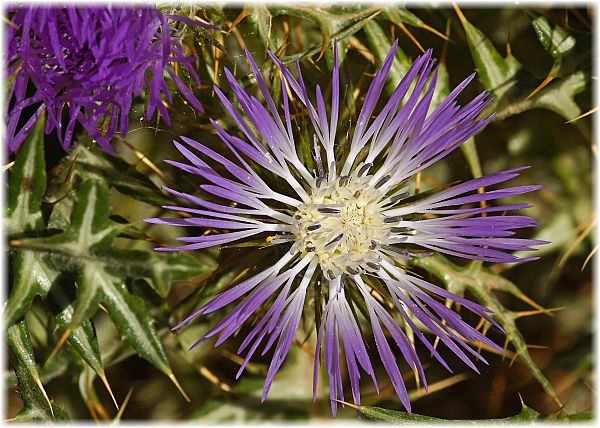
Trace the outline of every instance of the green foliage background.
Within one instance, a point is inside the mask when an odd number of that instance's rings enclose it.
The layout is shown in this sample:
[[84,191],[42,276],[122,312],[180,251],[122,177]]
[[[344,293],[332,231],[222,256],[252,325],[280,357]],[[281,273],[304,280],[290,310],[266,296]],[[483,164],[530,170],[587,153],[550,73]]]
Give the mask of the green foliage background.
[[[208,113],[199,115],[178,95],[170,108],[173,124],[168,128],[162,120],[144,121],[144,98],[137,99],[128,136],[114,142],[117,158],[99,151],[82,132],[77,145],[65,155],[52,135],[44,136],[42,118],[28,141],[5,168],[8,186],[5,224],[8,246],[8,298],[4,312],[9,361],[5,377],[8,419],[17,420],[93,419],[98,420],[195,420],[206,422],[301,420],[330,420],[327,385],[321,381],[318,401],[312,402],[315,308],[310,297],[301,331],[264,405],[259,398],[270,355],[254,360],[239,381],[234,380],[241,360],[234,354],[240,339],[231,340],[215,350],[210,340],[191,353],[186,349],[225,312],[215,313],[175,335],[168,330],[189,312],[254,267],[268,264],[274,253],[269,249],[239,248],[167,255],[151,251],[154,246],[171,243],[179,230],[142,223],[143,218],[162,215],[160,206],[174,203],[159,187],[165,185],[192,193],[197,183],[162,161],[179,158],[170,141],[182,134],[221,148],[207,117],[213,117],[224,127],[233,129],[212,89],[213,83],[229,94],[222,69],[225,65],[250,88],[254,81],[242,51],[246,46],[256,59],[278,99],[279,78],[265,52],[270,48],[288,64],[300,58],[309,85],[321,84],[327,94],[332,58],[330,41],[339,40],[345,96],[342,122],[356,117],[369,82],[396,37],[400,47],[386,88],[390,93],[421,48],[433,48],[441,70],[435,102],[471,72],[478,70],[478,80],[461,95],[464,102],[486,88],[496,97],[489,110],[497,113],[491,124],[460,150],[421,175],[422,189],[507,168],[531,164],[519,179],[519,184],[541,183],[545,188],[526,197],[534,207],[526,213],[540,219],[540,227],[529,235],[553,242],[537,251],[542,260],[521,265],[484,265],[453,260],[440,256],[418,259],[415,267],[429,279],[492,308],[508,333],[505,357],[481,350],[490,362],[477,376],[448,355],[454,373],[448,373],[420,349],[432,391],[427,395],[405,370],[416,415],[406,416],[392,390],[383,382],[380,396],[366,384],[362,409],[343,408],[338,418],[366,418],[395,422],[514,417],[508,421],[589,419],[592,415],[592,286],[590,257],[595,245],[591,239],[596,220],[592,204],[592,163],[596,153],[591,127],[591,112],[592,7],[560,9],[527,8],[471,9],[360,6],[258,5],[241,6],[159,6],[169,12],[202,19],[224,29],[223,33],[179,25],[186,48],[200,56],[197,66],[204,85],[196,91]],[[490,337],[501,342],[504,336],[490,330]],[[307,118],[297,118],[301,130]]]

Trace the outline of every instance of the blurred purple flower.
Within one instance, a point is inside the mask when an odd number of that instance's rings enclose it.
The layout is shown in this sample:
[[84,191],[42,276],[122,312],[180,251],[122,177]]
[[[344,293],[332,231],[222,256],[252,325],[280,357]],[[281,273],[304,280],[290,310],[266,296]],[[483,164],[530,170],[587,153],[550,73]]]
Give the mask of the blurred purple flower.
[[[379,386],[359,322],[370,322],[377,352],[397,394],[407,411],[411,410],[408,394],[392,347],[395,343],[402,357],[427,386],[421,362],[406,332],[410,330],[442,365],[451,370],[421,330],[423,326],[476,372],[475,360],[486,361],[466,341],[480,342],[498,351],[503,350],[442,302],[449,298],[499,328],[489,309],[453,294],[412,274],[406,267],[406,260],[425,255],[418,248],[491,263],[524,261],[506,251],[526,251],[544,241],[514,238],[514,229],[535,226],[535,218],[501,213],[528,207],[527,203],[483,207],[478,203],[534,191],[541,186],[519,186],[477,193],[478,188],[494,186],[517,176],[522,167],[484,176],[420,197],[411,196],[407,180],[449,154],[486,125],[491,117],[477,119],[491,99],[484,92],[462,107],[455,100],[475,75],[469,76],[429,113],[437,76],[430,51],[417,58],[386,103],[375,113],[396,52],[395,43],[369,87],[350,141],[342,148],[336,135],[340,106],[340,83],[337,46],[335,50],[329,117],[320,86],[316,87],[316,105],[310,98],[297,63],[297,78],[271,53],[283,77],[282,87],[283,117],[279,111],[256,64],[248,52],[247,57],[267,107],[245,92],[228,69],[224,71],[242,112],[216,87],[216,93],[247,140],[229,134],[213,121],[218,134],[236,160],[232,161],[200,143],[184,137],[174,144],[191,164],[167,161],[188,173],[196,174],[211,183],[200,186],[202,190],[229,202],[222,205],[167,188],[169,192],[200,207],[192,208],[169,206],[164,208],[191,213],[192,218],[152,218],[145,221],[158,224],[226,229],[223,233],[177,238],[188,244],[160,251],[198,250],[270,232],[270,244],[286,246],[286,251],[274,265],[220,294],[175,327],[180,328],[201,314],[208,314],[239,300],[235,307],[191,348],[219,333],[218,345],[238,331],[259,307],[269,302],[262,319],[257,320],[238,350],[248,352],[238,377],[265,338],[262,355],[275,346],[263,393],[263,401],[296,336],[308,287],[315,273],[320,276],[327,302],[318,334],[314,374],[315,395],[321,353],[329,377],[331,406],[335,415],[338,400],[345,400],[340,359],[344,357],[354,403],[359,404],[361,369]],[[307,112],[315,133],[314,170],[309,170],[297,152],[287,87],[291,88]],[[262,179],[260,169],[279,177],[287,191],[280,193]],[[403,320],[400,324],[385,304],[371,293],[375,281],[379,292]],[[190,148],[226,169],[227,177],[220,174]],[[366,310],[363,321],[350,304],[360,298]]]
[[[113,152],[110,142],[116,133],[126,134],[133,97],[148,91],[147,120],[158,110],[168,124],[169,116],[162,98],[171,104],[172,98],[165,80],[165,73],[169,75],[189,102],[202,112],[202,106],[187,86],[176,74],[171,65],[181,65],[186,69],[196,85],[201,85],[193,64],[197,57],[186,56],[179,39],[172,35],[173,30],[168,20],[173,19],[215,28],[197,21],[164,14],[152,7],[96,6],[72,6],[64,7],[36,5],[15,8],[8,11],[10,21],[6,28],[8,75],[15,75],[14,85],[9,88],[7,112],[7,140],[9,152],[15,152],[26,137],[44,108],[47,112],[46,134],[56,130],[61,145],[66,150],[71,144],[77,121],[106,151]],[[18,130],[23,110],[32,106],[39,107]],[[63,128],[63,113],[66,107],[68,119]]]

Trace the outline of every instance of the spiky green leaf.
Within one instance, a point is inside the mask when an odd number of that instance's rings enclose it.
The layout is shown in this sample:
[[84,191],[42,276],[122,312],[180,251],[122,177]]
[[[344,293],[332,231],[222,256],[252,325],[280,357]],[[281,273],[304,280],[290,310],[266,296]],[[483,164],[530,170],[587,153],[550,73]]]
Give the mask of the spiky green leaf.
[[[68,343],[96,373],[103,376],[104,370],[98,343],[93,324],[90,320],[84,319],[70,334],[68,338]],[[74,296],[67,294],[68,286],[68,279],[62,277],[60,282],[57,281],[48,294],[46,299],[46,303],[54,315],[58,335],[63,334],[71,325],[75,308],[71,305]]]
[[5,223],[6,233],[11,235],[40,229],[43,225],[43,220],[40,208],[46,187],[46,168],[44,156],[44,137],[45,115],[41,114],[36,122],[31,133],[19,149],[13,166],[10,171],[7,209]]
[[111,275],[100,266],[91,266],[96,273],[94,277],[95,284],[88,286],[97,288],[101,294],[101,300],[106,307],[112,320],[119,331],[130,343],[137,353],[168,375],[172,373],[161,343],[156,332],[153,320],[141,299],[129,292],[121,279]]
[[505,58],[498,52],[489,38],[475,26],[465,19],[461,21],[465,31],[470,51],[478,73],[478,77],[486,89],[498,98],[502,98],[514,85],[516,81],[515,77],[521,66],[518,60],[509,53]]
[[358,406],[355,408],[368,418],[377,421],[395,424],[414,424],[437,423],[449,423],[462,424],[466,423],[473,424],[493,424],[495,425],[529,423],[547,421],[552,419],[561,420],[571,420],[566,417],[555,418],[551,415],[542,415],[533,409],[522,403],[522,408],[519,414],[505,418],[477,420],[450,420],[415,414],[409,414],[405,412],[390,410],[378,407],[366,406]]
[[550,77],[559,75],[563,64],[563,60],[571,53],[575,46],[575,38],[571,35],[559,25],[552,25],[548,19],[542,15],[531,14],[532,20],[531,22],[538,38],[545,50],[550,53],[555,62],[549,73]]
[[248,14],[248,19],[254,27],[257,35],[259,39],[266,48],[270,50],[273,50],[275,46],[272,40],[271,28],[272,26],[272,15],[268,8],[262,4],[253,4],[247,6]]
[[14,356],[14,364],[18,385],[18,391],[23,401],[24,406],[14,420],[25,421],[63,419],[68,419],[63,411],[52,404],[42,384],[35,358],[28,328],[24,320],[8,328],[7,335],[8,344]]
[[[42,200],[46,187],[46,168],[44,156],[44,130],[45,116],[41,115],[29,136],[18,151],[14,164],[10,171],[8,195],[7,214],[5,221],[6,232],[11,239],[16,239],[25,234],[43,229],[44,225],[41,209]],[[23,317],[36,295],[45,296],[57,273],[47,266],[41,255],[26,251],[14,251],[12,259],[13,281],[9,298],[6,303],[4,314],[6,325],[10,326]]]
[[54,180],[53,185],[49,192],[48,198],[52,200],[62,198],[70,189],[69,176],[77,176],[82,180],[96,180],[106,183],[109,187],[113,187],[123,194],[152,205],[164,205],[170,201],[148,177],[137,170],[135,165],[130,164],[121,158],[109,154],[97,146],[87,147],[81,143],[76,145],[62,161],[61,166]]
[[[162,283],[162,291],[166,294],[165,283],[172,278],[181,278],[194,271],[197,265],[181,256],[146,255],[145,260],[140,261],[140,251],[116,249],[112,247],[113,240],[120,230],[120,226],[110,220],[109,189],[105,183],[94,180],[86,180],[80,187],[67,230],[49,237],[26,239],[22,245],[31,250],[46,252],[56,266],[60,266],[62,261],[63,268],[78,275],[77,284],[77,296],[73,304],[73,308],[59,314],[58,326],[66,330],[72,331],[77,335],[71,339],[78,350],[88,354],[83,359],[100,374],[102,369],[94,346],[86,332],[86,321],[97,312],[100,302],[105,305],[113,322],[119,331],[140,355],[168,375],[172,373],[167,359],[154,327],[152,318],[141,300],[128,291],[124,283],[124,277],[134,274],[158,278]],[[162,259],[162,266],[152,265],[153,258]],[[127,261],[137,258],[138,270]],[[169,261],[177,260],[179,264],[167,268]],[[120,266],[126,266],[126,274],[121,271]],[[61,296],[63,306],[67,297]],[[139,269],[145,263],[145,269]]]
[[544,108],[555,112],[559,114],[567,120],[573,119],[581,114],[581,110],[574,99],[575,96],[585,90],[587,78],[582,70],[555,82],[550,85],[532,99],[532,108]]

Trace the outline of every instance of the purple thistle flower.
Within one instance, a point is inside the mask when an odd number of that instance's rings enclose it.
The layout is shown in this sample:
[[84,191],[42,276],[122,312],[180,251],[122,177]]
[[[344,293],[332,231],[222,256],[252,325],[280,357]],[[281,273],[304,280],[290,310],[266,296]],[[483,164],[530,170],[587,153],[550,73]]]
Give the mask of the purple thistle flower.
[[[337,45],[335,49],[329,116],[320,86],[316,87],[316,104],[310,99],[297,62],[297,79],[273,54],[269,54],[282,73],[282,117],[252,56],[245,52],[267,107],[245,91],[228,70],[224,70],[240,108],[236,108],[218,88],[214,90],[246,139],[229,134],[213,121],[216,131],[237,161],[228,159],[199,142],[183,137],[175,145],[190,164],[166,161],[211,183],[199,187],[227,203],[221,204],[167,188],[170,193],[196,205],[200,208],[164,207],[194,214],[192,218],[150,218],[149,223],[222,229],[223,233],[177,238],[186,245],[156,249],[162,251],[198,250],[266,234],[275,235],[269,244],[285,246],[286,252],[271,266],[222,293],[177,325],[176,330],[202,314],[208,314],[236,302],[228,314],[191,348],[220,333],[216,346],[231,336],[267,301],[269,310],[256,322],[238,350],[247,354],[238,376],[262,344],[261,354],[275,348],[263,392],[264,401],[277,372],[286,357],[299,326],[308,286],[315,274],[320,276],[327,302],[318,334],[314,374],[315,396],[319,363],[325,365],[329,378],[332,412],[336,414],[337,400],[344,400],[341,357],[345,359],[354,404],[360,404],[360,382],[362,370],[378,385],[371,357],[376,350],[405,409],[411,410],[408,394],[395,356],[397,351],[427,386],[421,362],[406,332],[410,330],[443,366],[451,370],[420,328],[424,327],[476,372],[475,360],[486,360],[465,341],[480,342],[502,353],[502,348],[471,326],[442,302],[448,298],[502,330],[487,308],[453,294],[412,274],[405,266],[409,258],[426,255],[417,248],[471,259],[493,262],[517,262],[536,258],[519,258],[507,252],[528,250],[544,241],[515,238],[513,230],[536,225],[533,217],[493,214],[529,207],[525,204],[486,206],[478,203],[534,191],[540,186],[519,186],[477,193],[477,189],[497,185],[517,176],[523,168],[512,169],[477,178],[419,198],[410,196],[407,180],[450,153],[488,124],[490,117],[478,118],[491,99],[485,92],[462,107],[454,100],[475,76],[469,76],[429,113],[437,75],[430,51],[417,58],[382,109],[374,113],[396,53],[395,43],[369,87],[350,142],[343,150],[338,147],[337,127],[340,107],[340,83]],[[298,156],[290,111],[289,87],[307,111],[314,129],[316,170],[309,170]],[[278,192],[268,185],[259,172],[261,168],[279,177],[287,192]],[[359,323],[370,322],[376,346],[369,354]],[[400,325],[388,307],[371,294],[375,282],[403,321]],[[358,298],[367,309],[363,318],[350,306]],[[228,175],[220,175],[204,158],[224,167]]]
[[[75,125],[78,121],[88,134],[109,152],[114,152],[109,143],[117,132],[126,135],[133,96],[141,95],[144,90],[149,92],[146,116],[149,121],[157,109],[166,122],[170,123],[168,113],[162,98],[171,104],[172,98],[164,74],[168,74],[182,93],[195,108],[203,111],[202,105],[174,71],[171,64],[179,64],[188,72],[197,86],[201,84],[193,65],[197,58],[193,56],[186,56],[180,40],[172,35],[173,29],[167,19],[185,19],[164,14],[152,7],[94,6],[78,7],[28,6],[9,10],[10,23],[7,27],[8,76],[16,75],[8,95],[7,118],[7,140],[9,152],[14,152],[26,138],[43,109],[47,110],[46,134],[56,130],[61,145],[66,150],[71,144]],[[18,129],[22,111],[36,105],[38,110]],[[185,22],[216,28],[187,18]],[[66,107],[68,119],[64,128],[63,113]]]

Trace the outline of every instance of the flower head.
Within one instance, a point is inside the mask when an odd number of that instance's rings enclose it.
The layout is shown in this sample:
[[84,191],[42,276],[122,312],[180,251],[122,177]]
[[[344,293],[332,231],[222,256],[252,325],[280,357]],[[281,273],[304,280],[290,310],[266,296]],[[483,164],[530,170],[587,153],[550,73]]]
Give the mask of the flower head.
[[[133,97],[141,94],[145,88],[149,92],[147,112],[149,120],[157,109],[168,123],[170,117],[162,100],[163,96],[170,103],[172,98],[165,80],[165,74],[169,75],[180,90],[194,107],[202,111],[202,106],[187,86],[177,75],[170,64],[179,64],[189,73],[195,84],[200,85],[199,78],[192,65],[196,57],[186,56],[178,38],[174,37],[169,19],[183,19],[165,14],[152,7],[98,6],[73,6],[63,7],[34,5],[9,10],[10,21],[7,30],[8,75],[15,78],[9,93],[7,113],[7,140],[10,152],[14,152],[25,139],[44,108],[47,112],[46,134],[56,130],[61,145],[66,149],[72,142],[74,128],[77,122],[106,150],[111,151],[110,141],[117,132],[127,134],[129,115]],[[21,114],[24,109],[37,106],[37,110],[22,125]],[[198,21],[185,20],[192,23],[202,24]],[[63,118],[68,118],[64,127]]]
[[[342,370],[344,357],[354,403],[360,404],[360,374],[364,371],[378,388],[372,357],[377,353],[404,407],[410,411],[409,397],[393,350],[393,346],[427,385],[422,365],[406,332],[411,331],[443,366],[449,367],[422,331],[423,326],[476,372],[475,360],[486,361],[466,341],[481,342],[501,352],[501,348],[439,301],[449,298],[499,328],[487,308],[453,294],[414,275],[406,267],[409,260],[435,251],[474,260],[497,262],[523,261],[507,251],[525,251],[542,241],[514,238],[514,229],[535,226],[533,217],[493,214],[528,207],[524,204],[489,206],[479,203],[533,191],[539,186],[520,186],[478,193],[478,189],[499,184],[517,176],[520,169],[506,170],[422,195],[411,194],[410,179],[451,152],[484,127],[491,117],[479,118],[490,99],[485,92],[462,107],[455,99],[474,76],[469,76],[435,108],[430,108],[437,76],[430,50],[417,59],[384,105],[376,110],[397,49],[395,43],[368,89],[350,141],[346,143],[336,134],[340,112],[340,83],[337,45],[335,49],[329,114],[319,85],[316,89],[316,103],[310,98],[298,63],[296,77],[271,53],[271,57],[282,74],[282,116],[251,54],[246,55],[267,106],[246,92],[228,70],[224,71],[240,108],[236,108],[218,88],[214,90],[246,139],[231,134],[213,122],[219,136],[232,155],[228,158],[200,143],[184,137],[174,144],[190,163],[168,162],[207,181],[200,189],[223,200],[222,204],[167,188],[169,192],[194,204],[199,208],[165,207],[193,214],[188,218],[152,218],[149,222],[169,225],[203,227],[224,232],[179,238],[187,244],[159,251],[197,250],[267,234],[269,245],[282,247],[280,258],[271,266],[220,294],[178,325],[177,329],[201,314],[208,314],[237,301],[237,305],[193,346],[220,333],[217,345],[233,335],[265,303],[266,312],[258,318],[238,350],[247,354],[238,376],[262,343],[262,354],[275,348],[263,391],[264,400],[277,372],[286,357],[298,329],[309,284],[318,284],[327,301],[318,333],[314,375],[316,388],[318,365],[323,363],[329,376],[331,404],[335,414],[338,399],[344,400]],[[315,135],[312,169],[298,154],[298,136],[293,125],[289,92],[294,93],[309,116]],[[359,324],[370,323],[376,347],[369,352]],[[267,184],[267,175],[277,177],[277,187]],[[353,308],[359,299],[363,314]],[[218,173],[210,164],[223,166]]]

